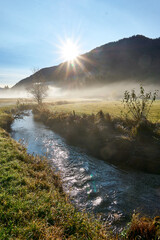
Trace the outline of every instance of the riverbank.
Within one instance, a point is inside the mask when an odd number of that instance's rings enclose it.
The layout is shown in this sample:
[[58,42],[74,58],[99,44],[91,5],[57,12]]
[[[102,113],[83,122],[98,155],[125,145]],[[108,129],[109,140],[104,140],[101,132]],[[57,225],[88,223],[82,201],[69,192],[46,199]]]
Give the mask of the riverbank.
[[11,139],[8,133],[0,127],[0,151],[1,155],[0,160],[0,182],[1,186],[0,201],[0,239],[116,239],[111,237],[110,233],[105,230],[105,226],[93,217],[89,216],[85,213],[81,213],[76,210],[70,202],[67,196],[63,191],[62,184],[60,178],[51,168],[45,159],[41,159],[40,157],[34,157],[26,153],[26,149],[18,143]]
[[54,112],[47,109],[47,106],[44,105],[44,107],[34,108],[34,113],[35,119],[41,121],[66,139],[69,144],[79,146],[87,150],[91,155],[123,168],[127,168],[137,169],[146,172],[160,174],[160,142],[159,125],[148,121],[139,123],[137,126],[134,121],[130,119],[117,118],[111,117],[109,113],[104,114],[103,111],[99,111],[97,114],[87,115],[86,114],[78,115],[75,112],[65,113]]
[[11,139],[7,132],[0,128],[0,154],[1,152],[0,162],[1,166],[0,171],[1,190],[0,199],[0,209],[1,213],[0,218],[0,238],[3,239],[134,239],[138,236],[140,236],[144,239],[158,239],[159,233],[159,218],[151,219],[141,218],[137,215],[134,215],[131,222],[127,228],[122,232],[121,236],[113,237],[108,229],[105,225],[101,223],[93,217],[77,211],[70,202],[67,196],[63,191],[61,181],[60,179],[50,167],[45,159],[28,155],[25,148],[18,143]]

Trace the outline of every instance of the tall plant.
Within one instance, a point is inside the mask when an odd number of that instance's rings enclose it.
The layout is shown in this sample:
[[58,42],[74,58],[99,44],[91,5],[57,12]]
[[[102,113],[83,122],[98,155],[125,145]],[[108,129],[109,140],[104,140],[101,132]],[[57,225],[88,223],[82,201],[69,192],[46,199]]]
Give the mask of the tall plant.
[[142,120],[147,120],[149,113],[153,103],[156,99],[158,95],[158,90],[156,90],[152,93],[153,92],[145,92],[145,90],[143,86],[141,84],[140,88],[140,92],[137,94],[133,88],[130,92],[126,90],[124,93],[123,104],[124,104],[124,108],[127,108],[127,115],[130,113],[134,120],[138,122]]

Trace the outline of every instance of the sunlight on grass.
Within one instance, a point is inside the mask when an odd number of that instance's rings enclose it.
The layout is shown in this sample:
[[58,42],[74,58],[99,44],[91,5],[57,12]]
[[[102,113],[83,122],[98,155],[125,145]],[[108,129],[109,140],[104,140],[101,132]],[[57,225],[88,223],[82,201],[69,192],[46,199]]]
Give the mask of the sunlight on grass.
[[[121,111],[124,111],[123,105],[121,101],[107,101],[87,102],[78,102],[70,103],[69,101],[66,103],[64,105],[62,101],[62,105],[59,101],[58,104],[54,103],[48,103],[47,108],[51,111],[61,113],[59,112],[69,113],[75,111],[75,112],[77,115],[86,114],[97,114],[101,109],[104,113],[108,113],[114,117],[120,117],[121,115]],[[157,100],[153,105],[150,111],[149,118],[150,121],[155,122],[160,122],[160,100]]]
[[[61,113],[59,112],[69,113],[73,112],[74,110],[77,115],[86,114],[97,114],[101,109],[104,113],[108,113],[114,117],[121,117],[121,111],[124,111],[123,105],[121,101],[106,101],[104,100],[100,101],[88,100],[86,101],[82,99],[83,100],[75,100],[77,99],[69,100],[65,99],[65,100],[46,99],[45,104],[50,111],[56,112]],[[160,100],[156,100],[153,105],[150,111],[149,118],[150,121],[155,122],[160,122]],[[16,105],[18,99],[0,99],[0,107],[11,106],[9,107]],[[20,102],[27,103],[36,103],[30,99],[21,99]]]

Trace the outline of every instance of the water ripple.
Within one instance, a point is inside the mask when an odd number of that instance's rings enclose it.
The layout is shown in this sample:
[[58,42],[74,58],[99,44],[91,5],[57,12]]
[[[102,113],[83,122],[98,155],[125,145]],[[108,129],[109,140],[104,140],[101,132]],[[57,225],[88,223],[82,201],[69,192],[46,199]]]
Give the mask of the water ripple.
[[74,203],[80,209],[86,209],[89,211],[93,211],[96,213],[103,213],[105,218],[111,223],[119,225],[126,223],[134,210],[135,209],[143,213],[151,216],[156,214],[160,215],[160,176],[151,174],[142,173],[134,171],[126,172],[128,171],[123,171],[98,159],[89,156],[84,152],[78,148],[69,146],[66,144],[65,140],[42,124],[37,122],[34,122],[32,114],[21,119],[16,119],[12,126],[12,137],[17,140],[22,139],[27,146],[28,152],[31,153],[44,155],[48,157],[56,169],[60,170],[65,190],[69,193]]

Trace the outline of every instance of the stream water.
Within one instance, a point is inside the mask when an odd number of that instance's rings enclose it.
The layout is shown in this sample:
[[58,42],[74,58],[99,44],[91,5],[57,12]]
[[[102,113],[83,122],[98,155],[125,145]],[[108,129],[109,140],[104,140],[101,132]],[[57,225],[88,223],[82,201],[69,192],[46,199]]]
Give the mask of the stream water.
[[28,153],[33,154],[38,154],[47,156],[53,166],[58,170],[60,170],[65,191],[69,193],[76,207],[81,210],[83,209],[94,212],[96,214],[101,213],[105,219],[107,219],[110,223],[119,228],[129,220],[134,210],[150,216],[160,215],[160,175],[156,175],[133,171],[124,171],[109,164],[99,159],[89,156],[85,152],[78,148],[67,145],[64,139],[55,133],[43,124],[35,121],[31,112],[28,112],[28,114],[22,118],[13,120],[11,135],[17,141],[21,139],[27,146]]

